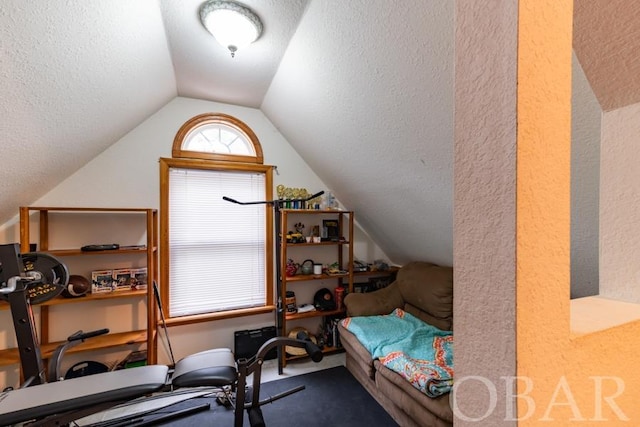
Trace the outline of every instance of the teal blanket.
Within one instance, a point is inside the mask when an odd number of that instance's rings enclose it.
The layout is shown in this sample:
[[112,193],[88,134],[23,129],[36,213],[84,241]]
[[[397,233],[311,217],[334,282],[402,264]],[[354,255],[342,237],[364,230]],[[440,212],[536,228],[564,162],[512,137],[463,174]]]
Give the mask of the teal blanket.
[[443,331],[422,321],[414,316],[400,309],[396,309],[388,315],[352,317],[343,319],[342,323],[345,328],[354,334],[375,360],[379,359],[382,364],[400,375],[408,381],[416,388],[431,397],[437,397],[450,391],[453,384],[453,334],[449,331]]

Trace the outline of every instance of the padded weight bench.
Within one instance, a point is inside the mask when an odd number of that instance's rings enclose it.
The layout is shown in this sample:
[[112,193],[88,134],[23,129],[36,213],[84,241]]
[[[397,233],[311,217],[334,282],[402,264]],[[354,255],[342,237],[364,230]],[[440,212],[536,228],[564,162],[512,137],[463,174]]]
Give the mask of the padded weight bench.
[[72,421],[132,399],[160,390],[164,387],[167,379],[168,367],[160,365],[151,365],[98,374],[4,392],[0,394],[0,425],[6,426],[31,420],[39,420],[32,425],[63,425]]
[[207,386],[216,387],[235,386],[237,376],[236,365],[231,349],[213,349],[188,356],[177,362],[173,374],[169,377],[169,367],[162,365],[154,365],[138,367],[64,380],[0,393],[0,425],[4,426],[34,420],[31,426],[62,425],[125,402],[151,393],[174,388]]
[[[172,371],[165,365],[150,365],[59,381],[59,360],[67,347],[85,339],[109,331],[103,330],[86,333],[79,332],[68,338],[68,343],[56,349],[50,368],[50,380],[46,381],[31,305],[44,302],[58,295],[68,284],[68,274],[66,266],[50,255],[38,253],[30,254],[33,259],[43,260],[38,268],[34,267],[31,275],[21,275],[24,270],[18,244],[0,245],[0,298],[6,299],[10,305],[19,348],[22,371],[25,381],[21,389],[0,392],[0,426],[22,423],[32,426],[60,426],[142,396],[155,392],[163,392],[185,387],[209,387],[222,389],[229,403],[235,402],[234,427],[242,427],[246,408],[251,426],[265,426],[260,406],[301,390],[303,385],[260,401],[259,397],[261,370],[264,358],[271,349],[292,346],[304,348],[313,361],[318,362],[323,358],[322,351],[302,332],[295,339],[282,336],[270,339],[262,345],[255,356],[249,359],[242,358],[236,361],[230,349],[220,348],[199,352],[179,360]],[[165,330],[164,317],[156,282],[153,287]],[[248,376],[253,374],[253,388],[251,396],[247,396],[246,383]],[[39,262],[31,261],[35,266]],[[230,397],[235,391],[235,398]]]
[[[173,373],[164,365],[150,365],[97,374],[7,391],[0,393],[0,425],[4,426],[19,423],[26,423],[30,426],[60,426],[142,396],[152,393],[186,387],[213,387],[235,391],[234,427],[242,427],[244,420],[244,410],[247,409],[251,426],[265,426],[260,406],[304,389],[303,384],[260,401],[259,396],[262,364],[266,354],[274,347],[291,346],[304,348],[315,363],[323,359],[322,352],[303,332],[296,339],[285,337],[272,338],[261,346],[255,357],[236,361],[230,349],[221,348],[204,351],[187,356],[177,362]],[[253,385],[251,394],[247,396],[246,379],[253,374]]]
[[188,356],[180,360],[176,363],[175,369],[171,376],[171,385],[176,388],[205,386],[214,387],[222,387],[235,384],[237,377],[236,363],[233,355],[230,349],[224,348],[217,348],[196,353]]

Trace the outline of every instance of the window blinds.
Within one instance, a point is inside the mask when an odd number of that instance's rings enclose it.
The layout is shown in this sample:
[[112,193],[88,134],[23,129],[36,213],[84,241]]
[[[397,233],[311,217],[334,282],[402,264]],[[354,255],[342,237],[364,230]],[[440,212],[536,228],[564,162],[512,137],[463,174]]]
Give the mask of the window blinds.
[[223,195],[241,201],[265,200],[265,178],[264,173],[172,168],[169,173],[169,228],[170,296],[169,311],[171,317],[261,306],[266,304],[265,264],[266,250],[266,205],[238,205],[223,200]]

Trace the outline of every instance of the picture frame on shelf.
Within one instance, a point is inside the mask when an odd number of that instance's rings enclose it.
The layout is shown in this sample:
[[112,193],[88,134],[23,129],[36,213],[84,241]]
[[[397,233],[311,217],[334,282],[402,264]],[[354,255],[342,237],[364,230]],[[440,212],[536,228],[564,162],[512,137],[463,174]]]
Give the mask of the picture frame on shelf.
[[92,271],[91,290],[92,293],[102,293],[113,292],[115,288],[115,284],[113,278],[113,270],[99,270],[95,271]]
[[329,241],[336,242],[340,240],[339,229],[339,220],[323,220],[323,232],[322,241]]
[[131,269],[131,290],[142,290],[147,289],[148,285],[148,278],[147,267],[142,267],[144,268],[139,268]]
[[132,289],[132,283],[131,279],[132,279],[131,269],[127,268],[121,269],[113,269],[113,278],[115,286],[115,291],[127,291]]

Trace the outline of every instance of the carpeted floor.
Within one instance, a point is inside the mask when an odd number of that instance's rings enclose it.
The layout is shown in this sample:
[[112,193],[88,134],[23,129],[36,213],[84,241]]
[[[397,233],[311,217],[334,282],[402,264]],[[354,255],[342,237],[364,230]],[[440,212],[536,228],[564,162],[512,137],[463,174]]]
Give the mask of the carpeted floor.
[[[299,392],[263,406],[262,409],[266,426],[271,427],[295,427],[299,426],[310,427],[358,427],[362,426],[373,427],[385,427],[398,426],[393,420],[355,379],[343,365],[338,367],[264,383],[261,387],[261,400],[300,385],[305,385],[305,389]],[[198,426],[213,426],[232,427],[234,423],[233,411],[217,404],[214,398],[199,397],[170,406],[156,412],[155,416],[210,403],[210,409],[182,418],[156,425],[177,427]],[[244,426],[250,426],[246,412]],[[153,418],[150,414],[147,419]]]

